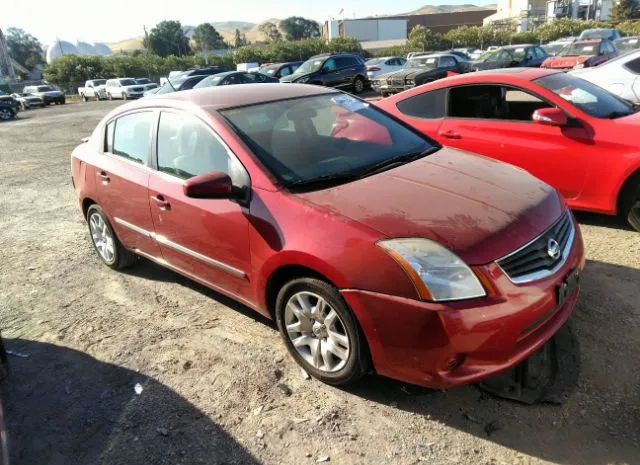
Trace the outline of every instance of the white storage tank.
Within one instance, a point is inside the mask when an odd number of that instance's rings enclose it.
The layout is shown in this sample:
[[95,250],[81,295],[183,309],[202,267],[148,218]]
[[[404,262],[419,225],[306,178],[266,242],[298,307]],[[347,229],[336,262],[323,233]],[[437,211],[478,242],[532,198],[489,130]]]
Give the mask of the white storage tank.
[[64,55],[78,54],[78,50],[72,43],[60,40],[56,40],[49,45],[47,49],[46,56],[46,62],[50,63],[54,60]]

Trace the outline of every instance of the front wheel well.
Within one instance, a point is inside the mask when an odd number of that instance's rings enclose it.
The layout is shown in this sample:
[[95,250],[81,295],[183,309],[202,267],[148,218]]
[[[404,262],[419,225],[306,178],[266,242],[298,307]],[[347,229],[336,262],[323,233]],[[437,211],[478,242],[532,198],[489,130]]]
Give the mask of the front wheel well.
[[279,292],[285,284],[295,279],[306,277],[319,279],[333,285],[333,283],[320,273],[310,268],[300,265],[284,265],[273,272],[267,281],[266,292],[266,302],[268,310],[275,322],[275,304]]
[[617,210],[618,214],[624,214],[625,203],[630,195],[632,195],[634,186],[640,185],[640,169],[638,169],[629,176],[623,184],[619,192],[617,202]]

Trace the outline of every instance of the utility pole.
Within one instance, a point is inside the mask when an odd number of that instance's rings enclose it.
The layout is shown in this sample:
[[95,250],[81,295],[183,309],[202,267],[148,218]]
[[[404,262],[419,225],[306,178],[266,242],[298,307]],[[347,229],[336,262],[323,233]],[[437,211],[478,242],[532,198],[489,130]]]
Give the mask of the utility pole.
[[2,30],[0,30],[0,82],[3,81],[3,62],[5,65],[6,71],[10,79],[11,83],[16,84],[16,76],[12,61],[8,51]]

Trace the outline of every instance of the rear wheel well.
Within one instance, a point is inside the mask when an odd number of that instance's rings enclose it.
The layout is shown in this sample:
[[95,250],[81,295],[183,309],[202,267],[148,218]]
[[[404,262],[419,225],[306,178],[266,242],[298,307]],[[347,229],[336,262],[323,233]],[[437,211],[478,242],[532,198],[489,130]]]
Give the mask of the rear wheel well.
[[306,277],[315,278],[326,282],[333,285],[326,277],[314,270],[300,265],[285,265],[274,271],[268,280],[266,288],[266,299],[267,307],[271,316],[275,320],[275,304],[279,292],[285,284],[295,279]]
[[634,186],[640,185],[640,169],[638,169],[627,178],[619,192],[618,196],[617,205],[617,210],[618,214],[625,214],[625,202],[629,200],[629,196],[634,193]]
[[82,204],[82,205],[83,216],[86,218],[88,210],[90,206],[96,203],[96,202],[92,200],[93,199],[86,197],[88,198],[83,199]]

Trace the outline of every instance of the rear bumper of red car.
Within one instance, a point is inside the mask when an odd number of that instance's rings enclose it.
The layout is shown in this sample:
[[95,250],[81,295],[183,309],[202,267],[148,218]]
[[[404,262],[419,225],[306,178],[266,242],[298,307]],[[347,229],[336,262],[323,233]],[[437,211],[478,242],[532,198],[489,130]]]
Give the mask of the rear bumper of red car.
[[557,289],[571,273],[580,272],[584,266],[584,250],[580,233],[577,227],[574,244],[564,265],[553,275],[531,283],[514,284],[494,262],[476,269],[489,280],[494,288],[492,294],[484,298],[443,304],[425,302],[359,290],[342,290],[341,293],[356,315],[366,336],[377,373],[396,379],[432,388],[448,388],[479,381],[513,367],[541,348],[566,322],[578,300],[579,288],[567,297],[561,305],[557,305]]

